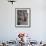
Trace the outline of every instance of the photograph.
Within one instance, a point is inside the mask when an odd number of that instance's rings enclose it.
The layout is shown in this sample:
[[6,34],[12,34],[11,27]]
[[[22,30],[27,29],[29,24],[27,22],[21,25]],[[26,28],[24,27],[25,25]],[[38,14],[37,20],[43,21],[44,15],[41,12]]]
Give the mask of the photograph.
[[31,22],[30,18],[31,14],[30,13],[30,8],[17,8],[15,9],[16,13],[15,12],[16,16],[15,14],[16,22],[15,20],[16,24],[15,23],[16,27],[29,27],[30,25],[30,20]]

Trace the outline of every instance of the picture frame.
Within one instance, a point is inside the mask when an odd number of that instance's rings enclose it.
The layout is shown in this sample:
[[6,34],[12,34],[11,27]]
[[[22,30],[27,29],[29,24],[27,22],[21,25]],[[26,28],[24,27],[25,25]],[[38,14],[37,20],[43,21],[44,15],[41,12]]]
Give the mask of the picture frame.
[[15,8],[15,27],[18,27],[23,28],[21,27],[27,28],[31,27],[31,9],[29,8]]

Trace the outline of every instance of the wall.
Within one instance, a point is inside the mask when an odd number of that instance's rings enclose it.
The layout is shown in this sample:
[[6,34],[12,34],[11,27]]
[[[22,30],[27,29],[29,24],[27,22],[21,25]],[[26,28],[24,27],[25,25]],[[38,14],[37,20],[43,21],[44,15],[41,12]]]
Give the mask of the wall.
[[[10,2],[9,2],[6,0],[0,0],[0,41],[5,40],[5,41],[8,40],[15,40],[19,32],[22,32],[29,33],[31,36],[30,35],[31,39],[39,41],[44,40],[46,40],[46,36],[45,38],[46,32],[46,20],[45,22],[46,18],[46,5],[45,7],[46,3],[45,4],[46,1],[44,0],[17,0],[16,4],[15,2],[13,6]],[[29,28],[16,28],[15,25],[15,8],[31,8],[31,27]]]

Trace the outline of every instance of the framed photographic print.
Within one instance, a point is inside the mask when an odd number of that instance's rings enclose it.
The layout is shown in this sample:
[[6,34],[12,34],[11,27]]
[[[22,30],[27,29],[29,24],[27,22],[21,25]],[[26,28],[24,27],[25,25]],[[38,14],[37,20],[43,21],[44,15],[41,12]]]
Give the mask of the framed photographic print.
[[30,27],[31,25],[31,9],[29,8],[15,8],[15,26],[18,27]]

